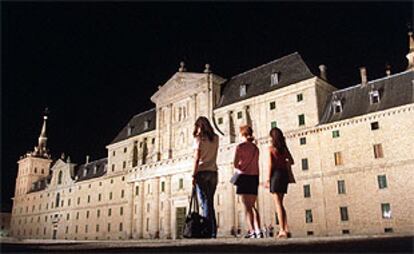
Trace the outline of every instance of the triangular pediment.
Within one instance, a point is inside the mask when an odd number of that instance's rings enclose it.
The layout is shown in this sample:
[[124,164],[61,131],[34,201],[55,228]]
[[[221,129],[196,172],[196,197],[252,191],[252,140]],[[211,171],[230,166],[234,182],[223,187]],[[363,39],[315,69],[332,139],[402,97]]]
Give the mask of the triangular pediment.
[[162,104],[167,103],[181,97],[184,98],[198,91],[201,91],[206,88],[207,78],[207,74],[203,73],[180,72],[176,72],[163,86],[159,86],[159,89],[151,98],[152,101],[157,104]]
[[54,164],[51,169],[52,171],[56,171],[55,170],[65,166],[68,164],[61,159],[58,159]]

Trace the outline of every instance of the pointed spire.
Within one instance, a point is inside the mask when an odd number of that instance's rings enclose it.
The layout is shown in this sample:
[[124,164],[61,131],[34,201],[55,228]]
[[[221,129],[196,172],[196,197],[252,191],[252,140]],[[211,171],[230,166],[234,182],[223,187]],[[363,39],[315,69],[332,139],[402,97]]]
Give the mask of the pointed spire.
[[407,70],[414,70],[414,40],[413,33],[410,28],[410,31],[408,32],[409,40],[409,52],[406,56],[408,60],[408,65]]
[[47,157],[49,157],[47,150],[46,144],[47,144],[46,128],[46,124],[48,117],[47,115],[49,112],[47,107],[44,112],[43,120],[43,124],[41,130],[40,135],[38,139],[38,144],[36,148],[35,146],[34,152],[36,156]]

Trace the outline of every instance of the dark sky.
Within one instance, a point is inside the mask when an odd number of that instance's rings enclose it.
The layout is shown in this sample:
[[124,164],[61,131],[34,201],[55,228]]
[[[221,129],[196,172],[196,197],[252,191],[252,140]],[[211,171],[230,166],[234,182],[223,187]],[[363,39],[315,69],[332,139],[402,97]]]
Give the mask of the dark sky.
[[55,159],[64,151],[74,162],[83,163],[87,153],[94,159],[106,157],[106,147],[133,115],[154,107],[149,97],[176,72],[180,61],[184,59],[188,71],[201,72],[206,62],[211,64],[213,72],[226,78],[296,51],[300,53],[313,72],[318,75],[317,66],[322,63],[328,66],[328,76],[332,84],[341,88],[359,83],[359,66],[366,66],[369,80],[383,76],[385,64],[390,63],[393,72],[403,71],[407,64],[405,57],[408,51],[407,23],[413,20],[412,2],[394,3],[316,3],[302,2],[293,4],[280,2],[268,3],[166,3],[54,2],[22,3],[2,2],[1,37],[2,78],[1,146],[1,203],[8,202],[13,194],[18,158],[36,144],[42,122],[42,111],[47,106],[50,110],[48,129],[48,145]]

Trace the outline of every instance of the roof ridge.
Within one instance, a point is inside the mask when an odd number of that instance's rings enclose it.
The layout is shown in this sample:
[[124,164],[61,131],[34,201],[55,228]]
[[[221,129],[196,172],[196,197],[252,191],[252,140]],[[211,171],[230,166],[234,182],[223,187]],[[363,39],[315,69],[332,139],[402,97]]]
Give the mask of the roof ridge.
[[283,60],[285,58],[295,55],[301,55],[297,52],[299,51],[296,51],[290,54],[286,55],[285,55],[281,57],[264,64],[258,66],[243,72],[235,75],[230,78],[231,79],[235,78],[239,76],[241,76],[249,72],[254,71],[261,68],[265,67],[267,65]]
[[[370,84],[376,83],[376,82],[392,78],[406,74],[410,72],[412,72],[414,73],[412,70],[405,70],[405,71],[393,74],[394,75],[386,76],[372,80],[368,81],[367,84],[367,85]],[[361,86],[361,83],[357,83],[359,84],[354,85],[341,89],[336,90],[332,92],[333,94],[349,90],[356,88]]]
[[141,112],[133,116],[132,118],[134,118],[149,112],[152,111],[156,110],[155,106],[154,108],[152,108],[148,110]]

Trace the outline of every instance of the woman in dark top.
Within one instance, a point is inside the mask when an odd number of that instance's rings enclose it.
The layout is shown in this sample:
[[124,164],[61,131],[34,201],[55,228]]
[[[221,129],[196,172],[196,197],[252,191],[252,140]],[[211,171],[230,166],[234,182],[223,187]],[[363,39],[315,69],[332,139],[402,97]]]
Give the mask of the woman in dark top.
[[275,127],[271,129],[270,134],[272,144],[269,148],[269,173],[268,178],[266,182],[266,187],[271,189],[269,190],[273,195],[277,211],[277,214],[280,225],[280,229],[277,238],[288,237],[289,232],[288,231],[287,216],[286,211],[283,205],[283,200],[284,196],[287,192],[287,189],[290,178],[289,173],[290,167],[294,162],[292,157],[286,145],[285,138],[281,130]]

